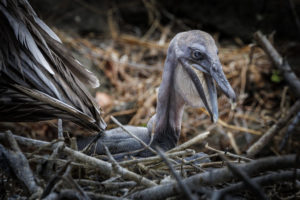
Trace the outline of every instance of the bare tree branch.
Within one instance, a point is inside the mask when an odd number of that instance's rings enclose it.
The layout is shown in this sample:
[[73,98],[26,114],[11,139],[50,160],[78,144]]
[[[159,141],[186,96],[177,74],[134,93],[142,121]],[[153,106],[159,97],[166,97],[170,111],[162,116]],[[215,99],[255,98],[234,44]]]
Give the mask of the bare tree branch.
[[282,118],[269,129],[264,135],[260,137],[258,141],[256,141],[253,145],[249,147],[247,151],[247,155],[250,157],[252,157],[259,153],[262,149],[264,147],[269,144],[272,139],[283,127],[287,125],[289,120],[293,117],[294,114],[300,111],[300,100],[298,100],[290,109],[286,116]]
[[292,91],[297,95],[295,96],[300,97],[300,80],[292,70],[290,66],[286,60],[285,62],[282,57],[277,51],[266,37],[259,31],[254,34],[254,38],[258,43],[262,47],[273,62],[278,69],[282,72],[286,82],[287,82],[292,89]]
[[[75,160],[78,160],[82,162],[87,163],[92,166],[99,169],[100,172],[105,175],[110,176],[112,172],[112,168],[111,164],[102,160],[89,156],[78,151],[76,151],[68,147],[65,147],[62,151],[68,155]],[[146,178],[135,173],[124,168],[122,168],[122,176],[126,179],[135,181],[147,187],[151,187],[157,185],[154,182]],[[49,142],[41,141],[27,138],[19,136],[13,135],[13,136],[20,144],[31,147],[33,146],[38,148],[43,146],[47,146],[52,150],[56,148],[56,145],[52,146],[49,146]],[[5,134],[0,132],[0,139],[3,139]]]
[[[269,185],[273,184],[277,182],[290,181],[294,178],[298,179],[299,181],[300,177],[300,170],[298,169],[296,173],[297,174],[295,174],[293,170],[280,172],[278,174],[277,172],[275,173],[265,175],[258,177],[253,178],[252,181],[261,186]],[[234,184],[222,189],[216,191],[215,190],[211,199],[214,200],[216,200],[220,198],[220,197],[224,197],[226,194],[230,193],[239,192],[247,187],[247,186],[244,182],[241,182]]]
[[[269,171],[281,169],[287,169],[291,168],[295,166],[300,168],[300,163],[298,160],[296,163],[296,155],[287,155],[280,157],[270,157],[252,161],[251,162],[238,165],[236,166],[239,168],[250,176],[258,175],[260,173],[265,171]],[[197,174],[186,179],[182,180],[184,184],[193,189],[194,187],[196,191],[196,189],[202,186],[211,186],[219,184],[230,180],[235,177],[228,169],[223,168],[217,169],[210,172],[206,172],[201,174]],[[136,199],[152,200],[155,199],[164,199],[171,196],[182,194],[181,188],[179,187],[177,183],[173,183],[169,184],[161,185],[133,193],[130,197]]]
[[192,192],[191,192],[189,187],[186,186],[188,185],[183,184],[182,180],[181,178],[172,166],[171,162],[168,159],[161,149],[158,147],[156,148],[158,153],[162,158],[167,165],[170,169],[173,176],[176,180],[179,186],[182,190],[184,194],[188,199],[192,200],[197,199],[193,196]]

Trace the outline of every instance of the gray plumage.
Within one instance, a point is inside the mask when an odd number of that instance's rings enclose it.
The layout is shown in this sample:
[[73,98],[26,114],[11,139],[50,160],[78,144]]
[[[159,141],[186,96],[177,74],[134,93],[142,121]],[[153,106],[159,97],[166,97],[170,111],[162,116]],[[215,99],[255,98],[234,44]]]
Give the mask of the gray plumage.
[[1,44],[0,51],[0,121],[40,121],[60,118],[72,121],[88,129],[96,131],[104,130],[106,126],[100,115],[100,110],[89,93],[85,86],[98,87],[99,83],[97,78],[70,55],[68,51],[63,45],[57,35],[39,18],[30,5],[27,0],[0,0],[0,28],[1,26],[0,39]]
[[[216,83],[221,89],[230,99],[235,100],[235,93],[226,78],[223,71],[218,56],[218,49],[212,37],[207,33],[197,30],[178,33],[170,43],[167,54],[162,77],[162,82],[159,89],[157,103],[156,114],[152,117],[148,123],[147,128],[126,126],[132,133],[154,148],[157,146],[164,150],[168,150],[176,146],[180,136],[182,117],[185,104],[195,107],[204,107],[209,112],[212,122],[218,121],[218,111]],[[112,130],[106,131],[102,137],[97,141],[96,149],[91,150],[99,154],[105,153],[102,145],[106,145],[114,153],[128,152],[140,149],[144,149],[142,145],[125,132],[118,128]],[[77,140],[81,148],[91,140],[91,138],[87,138]],[[146,150],[137,154],[140,156],[147,156],[152,153]],[[153,140],[150,139],[153,132]],[[153,143],[149,144],[150,140]]]

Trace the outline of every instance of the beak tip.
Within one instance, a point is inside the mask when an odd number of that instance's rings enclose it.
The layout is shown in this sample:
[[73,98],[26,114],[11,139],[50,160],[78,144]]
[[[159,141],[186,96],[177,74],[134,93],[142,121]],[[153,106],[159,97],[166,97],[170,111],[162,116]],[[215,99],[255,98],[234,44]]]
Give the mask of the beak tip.
[[211,119],[212,123],[216,123],[218,120],[218,113],[215,113],[211,115]]
[[236,95],[233,89],[231,88],[229,89],[227,95],[228,93],[228,98],[231,99],[232,102],[236,102]]
[[218,118],[213,117],[212,122],[215,123],[218,121]]
[[236,102],[236,95],[234,93],[234,96],[230,99],[234,102]]

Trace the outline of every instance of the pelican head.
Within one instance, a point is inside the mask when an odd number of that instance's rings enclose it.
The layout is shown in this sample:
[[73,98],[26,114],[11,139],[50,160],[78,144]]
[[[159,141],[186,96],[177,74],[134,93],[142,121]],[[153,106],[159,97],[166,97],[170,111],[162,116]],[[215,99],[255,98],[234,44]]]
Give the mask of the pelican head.
[[225,76],[218,55],[218,49],[213,38],[208,33],[197,30],[193,30],[191,31],[183,32],[176,35],[170,43],[169,52],[171,48],[174,57],[174,64],[176,67],[174,71],[174,87],[187,104],[194,107],[205,107],[209,113],[213,122],[218,121],[218,114],[217,93],[215,83],[220,87],[227,97],[235,101],[236,96],[234,91]]

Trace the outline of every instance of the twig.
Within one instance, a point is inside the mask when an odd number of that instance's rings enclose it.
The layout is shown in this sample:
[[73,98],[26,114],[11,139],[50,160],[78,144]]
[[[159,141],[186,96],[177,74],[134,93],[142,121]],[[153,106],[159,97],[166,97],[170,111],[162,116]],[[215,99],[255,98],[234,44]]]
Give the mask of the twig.
[[[68,155],[76,160],[86,163],[96,168],[103,174],[109,176],[111,175],[112,167],[110,163],[103,161],[74,150],[68,147],[65,147],[62,151]],[[122,167],[123,171],[122,172],[122,176],[126,179],[135,181],[147,187],[151,187],[156,185],[154,182],[148,179],[128,170]],[[45,146],[49,145],[49,142],[41,141],[23,137],[19,136],[13,135],[16,140],[21,144],[25,146],[34,147],[39,148],[37,147]],[[5,134],[0,132],[0,139],[4,138]],[[50,149],[54,149],[57,147],[55,146],[49,146]]]
[[65,146],[63,132],[62,124],[62,120],[60,119],[58,119],[58,141],[59,141],[56,146],[56,147],[53,151],[49,158],[49,160],[46,160],[45,169],[43,171],[45,172],[44,176],[51,177],[53,172],[54,167],[53,167],[55,164],[56,163],[52,161],[57,158],[58,158],[60,153],[64,147]]
[[[124,166],[128,166],[140,163],[150,163],[158,161],[162,160],[161,159],[161,157],[157,155],[155,156],[154,156],[143,158],[136,159],[123,161],[119,163],[120,165]],[[168,157],[185,156],[189,156],[194,154],[195,152],[196,151],[189,149],[185,149],[187,150],[171,153],[168,152],[166,153]]]
[[[63,165],[67,163],[68,161],[64,159],[59,159],[57,158],[53,159],[49,159],[48,157],[40,155],[33,155],[32,157],[34,158],[29,159],[29,162],[40,162],[40,160],[43,161],[45,160],[50,161],[57,162],[55,163],[59,164]],[[86,168],[87,166],[83,164],[76,162],[71,162],[70,164],[73,166],[80,167],[84,167]],[[28,153],[24,153],[28,158],[28,155],[32,155]]]
[[55,189],[55,185],[59,182],[57,181],[61,180],[63,174],[66,170],[70,163],[70,161],[69,161],[57,171],[55,175],[53,175],[51,179],[48,182],[45,188],[41,197],[42,199],[49,195],[51,192],[54,187]]
[[64,140],[63,131],[62,123],[62,119],[58,119],[58,139],[60,140]]
[[285,126],[294,114],[300,111],[300,100],[298,100],[290,109],[286,116],[282,118],[267,131],[266,133],[247,150],[247,154],[249,157],[253,157],[254,156],[261,151],[263,147],[265,147],[278,132]]
[[27,159],[29,159],[34,156],[39,152],[45,149],[49,149],[52,145],[58,145],[56,144],[62,140],[56,140],[58,139],[54,140],[53,140],[49,143],[48,144],[48,145],[41,146],[34,151],[29,154],[28,153]]
[[[296,177],[294,171],[282,171],[278,173],[273,173],[265,175],[258,177],[253,178],[252,181],[261,186],[274,184],[275,183],[287,181],[291,181],[293,178],[300,179],[300,170],[297,170]],[[247,186],[244,182],[241,182],[234,184],[219,190],[216,191],[215,190],[211,199],[214,200],[216,200],[220,198],[218,197],[222,197],[224,198],[226,194],[230,193],[239,192],[247,187]]]
[[167,165],[169,168],[173,176],[176,180],[179,186],[183,191],[183,192],[187,198],[191,200],[196,199],[192,194],[189,187],[188,187],[184,184],[183,183],[180,177],[177,172],[176,172],[172,166],[172,165],[161,149],[158,147],[156,147],[158,153]]
[[89,144],[85,146],[87,147],[83,147],[85,148],[81,150],[82,153],[86,153],[91,149],[92,145],[96,143],[103,134],[103,132],[98,133],[95,137],[94,135],[94,138],[88,143]]
[[[262,135],[262,132],[260,131],[255,130],[242,127],[240,127],[229,124],[224,121],[220,119],[218,119],[217,123],[222,126],[230,129],[239,131],[249,133],[256,135]],[[207,115],[209,115],[209,113],[204,109],[201,108],[199,109]]]
[[217,123],[224,127],[225,127],[230,129],[239,131],[249,133],[256,135],[262,135],[262,132],[260,131],[255,130],[242,127],[240,127],[232,125],[229,124],[220,119],[218,119]]
[[148,145],[143,141],[139,138],[126,129],[126,127],[121,124],[117,119],[112,116],[111,117],[111,118],[113,121],[115,123],[123,130],[132,137],[142,144],[146,149],[150,150],[153,154],[157,154],[157,153],[153,148]]
[[290,125],[289,125],[284,137],[280,145],[279,150],[282,151],[288,140],[291,135],[292,135],[293,131],[296,127],[300,120],[300,113],[299,111],[292,121]]
[[227,161],[226,157],[225,157],[222,155],[220,155],[225,162],[228,168],[233,174],[241,179],[247,187],[255,193],[259,199],[263,199],[266,200],[267,198],[266,196],[259,186],[254,182],[251,179],[241,168],[239,168]]
[[31,195],[38,199],[42,192],[42,188],[37,184],[33,173],[26,158],[19,147],[13,135],[10,131],[5,132],[7,133],[2,134],[2,138],[7,140],[12,150],[9,150],[5,148],[0,143],[0,156],[1,162],[6,161],[7,164],[13,172],[20,182],[24,184]]
[[290,66],[287,61],[284,61],[280,54],[279,54],[273,46],[265,36],[259,31],[254,34],[254,38],[258,43],[258,44],[262,46],[262,47],[271,59],[277,68],[282,72],[286,82],[287,82],[292,89],[292,91],[297,95],[295,96],[300,97],[300,81],[296,75],[292,70]]
[[87,186],[94,186],[98,188],[100,188],[100,190],[107,191],[111,191],[120,190],[118,189],[133,187],[137,185],[137,183],[133,181],[115,182],[111,182],[107,183],[105,182],[101,182],[85,179],[76,179],[75,182],[76,180],[79,184]]
[[104,148],[109,160],[112,164],[112,168],[114,173],[117,174],[121,174],[122,176],[122,168],[114,158],[107,147],[107,146],[104,145]]
[[176,151],[180,151],[185,149],[189,147],[194,144],[199,143],[205,139],[210,133],[211,132],[207,131],[206,132],[199,134],[195,137],[176,147],[168,151],[168,153],[174,152]]
[[220,154],[216,153],[214,154],[209,155],[201,157],[200,157],[190,160],[186,161],[186,164],[193,163],[198,163],[196,162],[204,159],[207,159],[218,156]]
[[120,42],[134,45],[138,45],[150,48],[163,49],[167,49],[168,45],[168,43],[162,44],[160,44],[156,42],[140,40],[139,38],[129,35],[125,34],[121,34],[119,37],[115,38],[116,40]]
[[[300,167],[300,163],[298,162],[295,163],[296,159],[296,155],[287,155],[280,157],[270,157],[257,160],[247,163],[241,164],[237,166],[239,168],[249,175],[249,176],[253,176],[265,171],[268,171],[280,169],[287,169],[292,167],[296,164],[296,167]],[[206,172],[201,174],[197,174],[183,180],[184,184],[191,188],[196,188],[202,186],[207,186],[216,185],[230,180],[234,178],[234,176],[229,170],[225,168],[220,168],[222,169],[217,169],[210,172]],[[150,200],[155,199],[165,199],[168,197],[180,194],[181,192],[180,188],[177,183],[168,184],[162,185],[157,186],[133,193],[130,197],[136,199]]]
[[89,196],[86,193],[80,186],[70,175],[67,174],[63,176],[63,179],[69,183],[76,191],[78,191],[81,197],[86,200],[90,200]]
[[230,143],[233,148],[233,150],[234,150],[236,154],[240,155],[241,153],[239,148],[232,133],[231,132],[227,132],[227,134],[229,138]]
[[220,154],[226,155],[231,157],[244,160],[248,161],[252,161],[252,159],[242,156],[238,155],[228,152],[221,151],[213,148],[208,145],[208,142],[205,146],[205,148],[209,149],[210,150],[216,152]]

